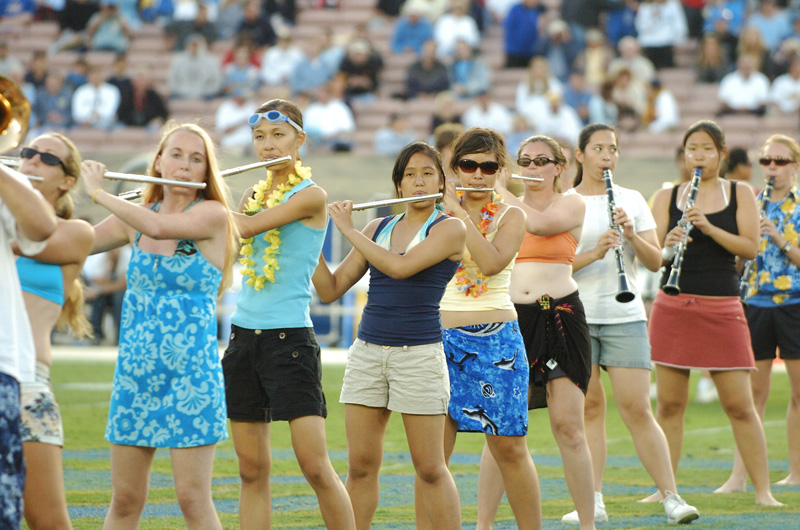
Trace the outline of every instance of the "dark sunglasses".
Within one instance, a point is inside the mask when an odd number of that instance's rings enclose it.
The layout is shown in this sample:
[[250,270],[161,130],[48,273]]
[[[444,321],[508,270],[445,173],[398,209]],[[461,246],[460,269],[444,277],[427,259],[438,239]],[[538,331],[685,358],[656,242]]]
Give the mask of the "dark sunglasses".
[[763,166],[769,166],[773,162],[780,167],[793,163],[792,159],[780,158],[773,158],[763,157],[759,159],[759,164]]
[[62,160],[57,156],[51,153],[42,152],[30,147],[21,148],[20,154],[20,158],[25,159],[31,159],[38,155],[40,156],[40,160],[45,164],[51,166],[61,165],[62,169],[67,173],[67,169]]
[[550,163],[557,164],[556,160],[555,160],[542,156],[531,159],[526,157],[517,159],[517,163],[519,167],[529,167],[532,162],[534,166],[541,167],[545,166]]
[[459,168],[466,173],[474,173],[479,167],[484,175],[494,175],[499,169],[499,163],[495,161],[487,161],[480,163],[470,159],[461,159],[458,163]]

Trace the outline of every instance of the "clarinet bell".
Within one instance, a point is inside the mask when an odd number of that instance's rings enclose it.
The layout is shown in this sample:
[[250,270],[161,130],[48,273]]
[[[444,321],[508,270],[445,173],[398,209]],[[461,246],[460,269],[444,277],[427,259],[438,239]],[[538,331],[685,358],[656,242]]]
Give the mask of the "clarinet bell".
[[622,303],[629,303],[635,298],[635,294],[629,290],[627,279],[625,275],[621,274],[618,278],[619,282],[618,291],[615,297],[615,301]]

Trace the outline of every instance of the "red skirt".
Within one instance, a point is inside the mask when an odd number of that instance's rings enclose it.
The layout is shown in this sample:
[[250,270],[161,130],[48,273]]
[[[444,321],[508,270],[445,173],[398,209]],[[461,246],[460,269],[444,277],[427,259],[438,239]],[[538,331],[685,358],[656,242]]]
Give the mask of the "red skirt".
[[682,294],[672,297],[659,290],[651,310],[649,328],[652,362],[677,368],[719,370],[754,369],[755,365],[747,321],[739,297],[711,298]]

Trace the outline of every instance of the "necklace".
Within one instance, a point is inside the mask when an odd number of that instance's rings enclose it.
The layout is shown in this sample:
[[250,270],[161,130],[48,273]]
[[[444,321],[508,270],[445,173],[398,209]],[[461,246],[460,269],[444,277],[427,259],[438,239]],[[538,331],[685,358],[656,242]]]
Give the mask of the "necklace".
[[[279,228],[266,231],[263,235],[263,239],[267,244],[263,251],[263,258],[262,275],[258,275],[254,269],[256,262],[252,257],[255,252],[253,244],[254,237],[241,239],[242,246],[240,250],[240,256],[239,263],[245,267],[240,273],[247,277],[246,284],[259,291],[263,288],[267,281],[274,284],[276,271],[280,269],[277,258],[281,244]],[[311,174],[310,168],[301,166],[301,162],[297,161],[295,167],[295,174],[289,176],[288,182],[269,192],[272,187],[273,173],[268,171],[266,180],[259,181],[253,188],[254,193],[247,203],[244,213],[248,215],[254,215],[259,212],[282,203],[286,193],[293,189],[299,183],[310,178]]]
[[[469,273],[462,259],[455,274],[455,283],[459,291],[464,292],[465,296],[471,296],[476,298],[484,293],[488,290],[488,283],[489,277],[484,275],[477,266],[469,267],[475,271],[474,279]],[[477,227],[484,238],[486,238],[487,231],[497,212],[502,198],[499,194],[492,192],[491,200],[483,206],[480,212],[480,216],[481,220],[478,222]],[[460,202],[462,192],[457,192]],[[473,258],[470,255],[470,261],[474,262]]]

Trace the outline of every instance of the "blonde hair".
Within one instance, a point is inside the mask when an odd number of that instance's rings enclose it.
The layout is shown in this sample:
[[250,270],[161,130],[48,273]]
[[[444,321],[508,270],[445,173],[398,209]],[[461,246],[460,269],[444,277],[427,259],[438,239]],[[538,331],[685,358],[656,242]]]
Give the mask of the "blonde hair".
[[[156,154],[148,169],[149,176],[162,177],[161,173],[155,168],[155,162],[162,153],[168,141],[177,131],[185,131],[196,135],[201,138],[205,147],[207,164],[205,181],[207,186],[202,190],[198,190],[198,195],[206,199],[218,201],[223,205],[227,213],[227,232],[224,262],[222,273],[222,281],[219,288],[218,294],[220,294],[232,284],[234,259],[238,250],[239,238],[234,219],[230,207],[229,190],[220,174],[214,145],[208,133],[201,127],[192,123],[186,123],[178,124],[170,121],[165,127]],[[163,185],[150,183],[145,186],[143,193],[143,199],[146,204],[162,200],[164,196]]]
[[535,135],[528,138],[521,143],[517,153],[517,159],[521,157],[522,150],[528,145],[534,143],[542,143],[546,145],[551,152],[551,155],[556,164],[562,165],[562,169],[553,181],[553,190],[558,193],[562,193],[561,181],[561,177],[568,165],[568,160],[565,155],[562,146],[554,139],[545,135]]
[[785,145],[790,150],[792,157],[792,162],[796,163],[800,162],[800,144],[792,138],[783,134],[773,134],[764,142],[764,148],[771,143],[779,143]]

